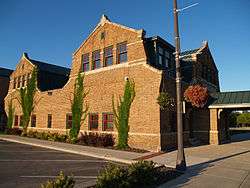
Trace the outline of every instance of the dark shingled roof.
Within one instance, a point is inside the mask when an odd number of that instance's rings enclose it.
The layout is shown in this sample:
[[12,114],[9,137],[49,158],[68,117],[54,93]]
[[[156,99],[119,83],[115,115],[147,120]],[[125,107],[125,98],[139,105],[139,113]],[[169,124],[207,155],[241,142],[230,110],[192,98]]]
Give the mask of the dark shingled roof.
[[62,88],[67,82],[69,78],[70,73],[70,69],[65,67],[63,67],[56,65],[50,64],[43,62],[31,59],[28,57],[27,53],[24,53],[24,55],[31,63],[37,67],[38,73],[38,87],[41,91],[45,91]]
[[199,49],[198,47],[198,49],[190,50],[181,52],[180,55],[180,56],[184,56],[189,55],[196,53]]
[[234,92],[220,92],[211,94],[212,99],[210,101],[210,106],[230,105],[241,104],[249,104],[250,106],[250,91],[236,91]]
[[68,75],[70,73],[70,69],[65,67],[58,66],[56,65],[50,64],[43,62],[35,60],[29,59],[30,60],[32,64],[36,65],[39,70],[42,71],[50,72],[50,73],[62,75]]
[[7,77],[9,77],[13,71],[13,70],[8,69],[0,67],[0,76]]

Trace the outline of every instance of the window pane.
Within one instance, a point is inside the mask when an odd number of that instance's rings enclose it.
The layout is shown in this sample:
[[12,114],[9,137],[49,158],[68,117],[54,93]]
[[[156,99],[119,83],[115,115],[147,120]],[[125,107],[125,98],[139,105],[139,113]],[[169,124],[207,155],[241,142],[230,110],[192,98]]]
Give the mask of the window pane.
[[96,50],[98,51],[94,51],[92,55],[93,60],[92,63],[92,67],[93,71],[95,69],[97,69],[101,67],[100,54],[100,50]]
[[127,60],[127,53],[123,53],[125,54],[120,54],[120,62],[119,60],[120,63],[128,61]]
[[18,117],[19,116],[15,115],[15,121],[14,126],[18,126]]
[[111,113],[104,113],[103,116],[103,130],[106,131],[113,131],[113,114]]
[[104,49],[104,64],[105,66],[109,66],[113,64],[113,47],[111,46],[112,47],[108,47]]
[[85,54],[83,54],[82,57],[82,68],[83,70],[81,71],[85,72],[89,70],[89,53]]
[[89,71],[89,63],[84,63],[83,66],[83,70],[84,72]]
[[89,126],[90,130],[94,130],[98,129],[98,114],[89,114]]
[[159,54],[164,55],[164,51],[163,48],[159,47]]
[[117,57],[118,63],[122,63],[127,61],[127,46],[126,42],[122,43],[121,43],[117,45]]
[[31,118],[31,127],[36,127],[36,115],[32,115]]
[[52,115],[50,114],[48,114],[48,123],[47,127],[50,128],[52,127]]

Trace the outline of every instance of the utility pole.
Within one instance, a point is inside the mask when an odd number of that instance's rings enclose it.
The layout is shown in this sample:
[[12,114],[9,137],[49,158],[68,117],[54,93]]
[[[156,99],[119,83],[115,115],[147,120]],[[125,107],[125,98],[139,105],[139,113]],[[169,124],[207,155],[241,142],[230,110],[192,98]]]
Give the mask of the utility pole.
[[186,169],[186,164],[184,151],[183,140],[183,126],[182,99],[181,79],[180,59],[180,41],[178,23],[178,17],[177,0],[173,0],[174,8],[174,22],[175,42],[175,47],[176,51],[175,51],[176,71],[176,88],[177,108],[177,132],[178,148],[176,165],[176,169],[178,170],[185,171]]

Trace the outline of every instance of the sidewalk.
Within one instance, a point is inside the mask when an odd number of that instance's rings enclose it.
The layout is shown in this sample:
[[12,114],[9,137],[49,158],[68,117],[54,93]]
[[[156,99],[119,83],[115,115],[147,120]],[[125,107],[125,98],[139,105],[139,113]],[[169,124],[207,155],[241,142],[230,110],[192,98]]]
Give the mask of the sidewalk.
[[[162,188],[167,187],[209,188],[211,187],[216,188],[226,187],[233,188],[250,188],[250,135],[235,135],[235,142],[222,145],[208,145],[196,147],[185,148],[185,154],[188,168],[185,174],[161,186]],[[100,148],[92,147],[54,142],[41,140],[9,135],[0,135],[0,139],[8,141],[14,142],[47,148],[77,154],[89,156],[129,164],[136,161],[136,159],[142,159],[151,160],[159,164],[163,164],[171,167],[175,167],[176,151],[160,154],[151,152],[145,153],[139,153]]]

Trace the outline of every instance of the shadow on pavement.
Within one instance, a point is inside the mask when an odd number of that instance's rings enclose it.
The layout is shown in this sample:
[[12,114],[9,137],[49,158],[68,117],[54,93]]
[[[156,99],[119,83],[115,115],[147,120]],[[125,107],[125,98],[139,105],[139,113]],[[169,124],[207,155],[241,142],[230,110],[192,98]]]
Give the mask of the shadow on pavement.
[[191,179],[196,176],[197,177],[199,176],[208,169],[216,165],[214,164],[217,162],[218,162],[244,154],[249,153],[250,151],[250,150],[246,150],[248,151],[241,152],[226,156],[222,157],[212,160],[202,163],[190,166],[185,173],[176,179],[169,182],[159,187],[162,187],[160,188],[169,187],[176,187],[174,188],[185,186],[183,185],[188,186]]

